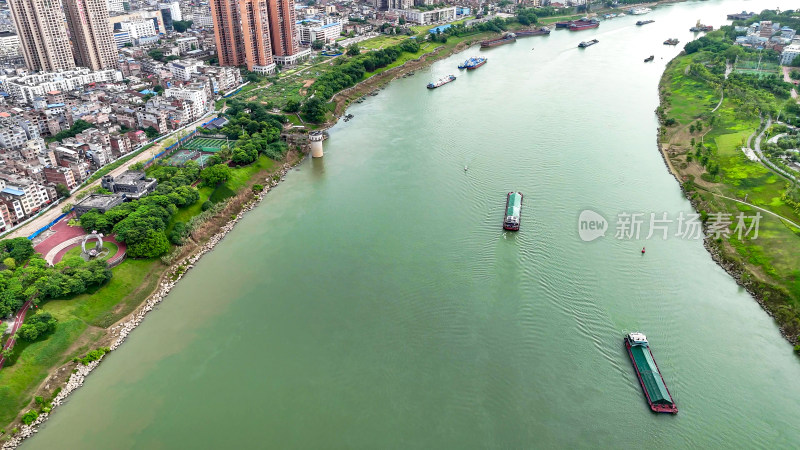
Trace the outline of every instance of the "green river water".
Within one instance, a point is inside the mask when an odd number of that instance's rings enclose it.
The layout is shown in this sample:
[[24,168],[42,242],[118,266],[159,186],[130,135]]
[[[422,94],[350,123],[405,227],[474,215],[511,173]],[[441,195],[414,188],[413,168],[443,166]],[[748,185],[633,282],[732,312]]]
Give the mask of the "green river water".
[[[694,35],[687,30],[699,19],[719,27],[728,13],[791,6],[791,2],[711,1],[665,5],[648,15],[607,20],[598,29],[576,33],[562,30],[485,51],[473,48],[402,80],[348,110],[356,118],[331,128],[323,160],[306,160],[193,269],[119,351],[113,352],[23,448],[362,448],[638,448],[643,446],[714,448],[800,448],[800,361],[760,306],[714,263],[700,241],[675,238],[642,240],[623,240],[614,239],[615,216],[622,212],[691,212],[656,148],[657,84],[664,66]],[[644,331],[681,413],[670,416],[651,414],[621,341],[625,331]],[[607,235],[592,242],[579,240],[577,219],[583,209],[594,209],[610,221]],[[500,229],[507,191],[523,191],[522,231],[513,235]],[[477,71],[459,74],[456,65],[473,54],[487,55],[490,61]],[[453,72],[458,81],[429,92],[424,84]],[[601,43],[581,51],[575,45],[594,37]],[[678,48],[661,45],[670,36],[682,40]],[[656,22],[640,28],[633,24],[644,17]],[[654,63],[641,62],[654,53]]]

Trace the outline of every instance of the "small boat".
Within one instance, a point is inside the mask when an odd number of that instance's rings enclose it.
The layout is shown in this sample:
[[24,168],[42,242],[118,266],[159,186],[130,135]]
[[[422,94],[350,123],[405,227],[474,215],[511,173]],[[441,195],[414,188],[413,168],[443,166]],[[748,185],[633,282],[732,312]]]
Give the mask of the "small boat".
[[671,38],[664,41],[664,45],[670,45],[674,46],[678,44],[679,42],[679,40],[675,38]]
[[523,198],[523,194],[519,192],[509,192],[507,195],[506,211],[503,226],[504,230],[515,231],[519,230],[520,226],[521,207]]
[[577,46],[580,48],[585,48],[596,44],[600,42],[596,39],[593,39],[589,41],[583,41]]
[[700,20],[698,20],[695,26],[690,28],[690,31],[695,32],[706,32],[713,31],[713,26],[701,24]]
[[457,67],[460,69],[474,70],[483,65],[487,62],[487,58],[481,57],[474,57],[470,58]]
[[644,62],[650,62],[654,60],[654,55],[652,55],[644,59]]
[[678,409],[668,389],[651,352],[646,336],[642,333],[636,332],[631,332],[624,339],[624,343],[635,370],[641,386],[652,411],[660,413],[669,413],[676,414]]
[[432,82],[427,85],[428,90],[429,89],[434,89],[442,86],[448,83],[452,82],[456,80],[455,76],[451,74],[436,81],[437,82]]
[[655,21],[653,20],[646,20],[642,21],[637,21],[636,24],[638,26],[640,26],[652,23]]

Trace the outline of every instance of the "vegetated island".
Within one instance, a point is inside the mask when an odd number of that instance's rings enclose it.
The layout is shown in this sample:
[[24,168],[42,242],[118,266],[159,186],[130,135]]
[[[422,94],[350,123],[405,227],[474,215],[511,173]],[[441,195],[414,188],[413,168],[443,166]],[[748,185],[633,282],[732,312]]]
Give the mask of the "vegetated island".
[[[303,134],[333,125],[349,103],[389,81],[503,32],[535,24],[543,14],[553,21],[567,17],[554,8],[521,9],[515,18],[485,20],[468,27],[460,20],[442,33],[429,33],[430,26],[410,27],[414,38],[394,32],[358,43],[334,59],[320,56],[305,64],[268,78],[252,73],[245,74],[250,83],[230,98],[217,100],[216,109],[229,123],[215,132],[199,127],[195,139],[224,137],[227,143],[200,165],[193,161],[179,162],[180,147],[148,166],[138,162],[128,166],[158,180],[157,190],[143,198],[117,206],[104,213],[91,210],[68,224],[88,232],[100,231],[126,246],[126,258],[111,270],[104,259],[85,262],[76,249],[70,250],[52,267],[26,238],[0,240],[0,317],[10,316],[26,305],[32,306],[16,334],[3,337],[3,346],[14,344],[4,351],[3,366],[0,370],[0,435],[5,442],[4,448],[13,448],[33,432],[33,426],[41,422],[104,356],[115,347],[167,291],[205,253],[295,165],[303,159]],[[89,194],[109,194],[99,185],[76,192],[75,201]],[[104,247],[114,252],[121,250],[116,243],[105,243]],[[114,164],[128,164],[130,157]]]
[[[771,49],[759,50],[734,44],[736,37],[746,33],[735,29],[767,19],[797,29],[800,23],[792,11],[780,13],[766,10],[745,22],[737,22],[686,44],[684,51],[668,64],[660,82],[661,104],[657,110],[661,126],[658,139],[661,152],[670,170],[679,181],[686,196],[700,214],[706,231],[705,245],[715,260],[745,288],[779,324],[782,334],[795,345],[795,351],[800,353],[800,248],[800,201],[798,153],[800,146],[800,110],[793,84],[787,80],[800,78],[799,70],[779,67],[778,53]],[[756,239],[753,232],[740,234],[737,226],[746,231],[752,227],[756,214],[761,214]],[[800,57],[790,64],[800,67]]]

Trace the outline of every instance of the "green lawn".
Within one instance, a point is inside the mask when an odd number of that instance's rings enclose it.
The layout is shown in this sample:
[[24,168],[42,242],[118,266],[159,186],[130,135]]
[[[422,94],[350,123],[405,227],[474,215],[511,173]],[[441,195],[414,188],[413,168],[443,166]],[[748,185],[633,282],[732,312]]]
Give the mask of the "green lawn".
[[224,184],[233,191],[237,192],[246,185],[252,176],[256,173],[262,170],[269,170],[274,166],[275,161],[261,154],[255,163],[239,168],[234,168],[230,179]]
[[[106,260],[114,256],[118,252],[118,247],[115,243],[111,242],[103,242],[103,247],[108,250],[108,254],[107,254],[99,259]],[[65,259],[71,257],[80,257],[82,250],[80,245],[76,247],[67,251],[62,259]],[[86,245],[90,247],[94,247],[95,241],[91,241],[91,244]]]
[[[684,73],[690,61],[703,63],[705,56],[700,52],[691,55],[680,57],[668,66],[662,86],[667,88],[666,97],[669,106],[665,117],[677,119],[678,125],[669,128],[673,133],[692,123],[704,122],[704,132],[694,132],[692,137],[710,149],[710,162],[719,165],[720,173],[716,183],[696,191],[701,201],[700,210],[728,213],[734,217],[743,211],[746,216],[755,215],[756,209],[712,195],[713,193],[739,199],[747,198],[748,202],[800,223],[800,214],[782,200],[788,184],[785,179],[773,173],[758,162],[750,161],[741,150],[749,136],[760,128],[760,119],[754,111],[743,109],[738,101],[728,92],[719,110],[710,113],[719,101],[719,88],[713,87],[706,81]],[[731,236],[727,241],[733,251],[726,251],[727,256],[744,264],[755,273],[763,273],[766,278],[762,280],[788,295],[766,300],[771,310],[779,316],[784,315],[783,325],[797,319],[800,306],[800,232],[775,217],[761,212],[758,239],[741,239]],[[690,143],[672,141],[673,146],[678,144],[687,149]]]
[[153,290],[157,282],[161,264],[158,260],[126,260],[113,270],[114,275],[111,281],[93,292],[62,300],[51,300],[41,306],[42,310],[52,313],[59,321],[55,331],[45,338],[32,343],[18,342],[12,354],[13,365],[6,365],[0,372],[0,422],[10,423],[30,401],[33,390],[45,379],[52,368],[68,361],[73,357],[86,352],[99,337],[99,332],[87,336],[85,344],[67,354],[67,351],[90,326],[107,327],[128,314],[143,301],[147,294]]

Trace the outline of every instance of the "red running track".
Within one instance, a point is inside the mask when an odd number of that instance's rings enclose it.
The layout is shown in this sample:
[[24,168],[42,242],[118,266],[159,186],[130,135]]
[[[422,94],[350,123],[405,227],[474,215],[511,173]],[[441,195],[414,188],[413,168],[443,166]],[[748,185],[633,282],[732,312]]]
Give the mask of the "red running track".
[[[24,322],[25,314],[32,304],[32,300],[29,300],[23,305],[21,309],[18,313],[11,331],[11,337],[2,350],[13,348],[15,341],[13,337]],[[0,370],[3,366],[4,362],[4,357],[0,354]]]

